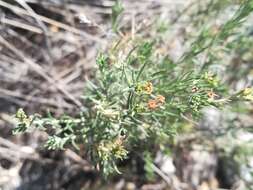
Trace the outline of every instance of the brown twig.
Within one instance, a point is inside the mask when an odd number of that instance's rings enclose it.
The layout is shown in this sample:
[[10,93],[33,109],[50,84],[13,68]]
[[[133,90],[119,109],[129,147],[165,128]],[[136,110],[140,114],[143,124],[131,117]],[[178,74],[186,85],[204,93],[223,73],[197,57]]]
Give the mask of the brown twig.
[[[65,24],[54,20],[44,16],[37,14],[36,13],[36,18],[48,24],[49,24],[53,25],[57,27],[73,33],[79,35],[80,35],[89,39],[96,42],[104,44],[105,42],[105,41],[101,39],[87,33]],[[15,13],[30,16],[35,16],[30,14],[30,13],[23,9],[5,2],[4,2],[1,0],[0,1],[0,6],[7,8],[11,10]]]
[[14,53],[26,63],[42,77],[46,80],[52,85],[55,87],[61,92],[68,97],[71,101],[77,105],[77,106],[82,107],[82,103],[78,100],[72,95],[67,91],[53,79],[47,74],[41,66],[37,64],[32,60],[26,57],[21,51],[16,48],[2,37],[1,35],[0,37],[0,43],[2,43],[4,45]]

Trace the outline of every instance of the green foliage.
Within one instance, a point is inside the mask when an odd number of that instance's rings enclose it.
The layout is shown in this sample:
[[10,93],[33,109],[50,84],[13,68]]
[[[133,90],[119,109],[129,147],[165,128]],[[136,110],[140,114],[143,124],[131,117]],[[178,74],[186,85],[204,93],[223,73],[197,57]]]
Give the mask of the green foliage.
[[124,10],[123,6],[120,0],[116,0],[116,1],[113,7],[112,8],[112,13],[111,17],[112,23],[112,28],[114,32],[117,32],[118,30],[118,26],[119,22],[118,22],[119,17]]
[[[97,65],[95,78],[87,82],[85,93],[83,97],[84,109],[80,110],[80,116],[73,118],[65,115],[59,119],[34,115],[28,117],[24,111],[20,109],[15,116],[18,122],[15,133],[27,131],[33,127],[46,131],[49,127],[53,129],[53,133],[49,137],[45,146],[50,149],[62,149],[70,143],[78,150],[79,145],[84,146],[87,156],[93,164],[106,175],[119,171],[117,167],[118,162],[127,158],[129,152],[133,152],[136,147],[145,155],[146,169],[152,177],[150,167],[151,157],[149,153],[154,145],[163,146],[170,142],[184,124],[193,120],[198,120],[202,109],[207,106],[223,107],[228,103],[243,99],[252,100],[252,88],[247,88],[234,94],[229,94],[229,90],[216,74],[209,71],[207,66],[200,70],[192,67],[193,60],[198,61],[197,56],[206,53],[206,50],[214,47],[233,34],[232,31],[240,25],[245,17],[252,11],[252,1],[245,1],[236,13],[222,28],[218,33],[212,35],[208,29],[203,30],[192,45],[190,50],[183,55],[179,62],[175,62],[167,55],[160,54],[158,50],[161,46],[158,41],[152,38],[119,39],[107,52],[98,54],[96,61]],[[113,29],[117,31],[119,14],[124,10],[117,0],[112,13],[112,21]]]
[[146,178],[150,180],[154,179],[155,175],[154,171],[153,170],[153,166],[152,168],[153,164],[153,160],[152,157],[149,152],[145,152],[144,155],[145,166]]
[[26,114],[23,110],[24,109],[19,109],[16,113],[15,117],[17,120],[18,121],[17,126],[13,131],[14,134],[24,132],[31,126],[32,118],[33,117],[28,117]]
[[[215,48],[222,46],[226,43],[228,38],[233,35],[238,31],[235,30],[238,30],[246,20],[246,18],[253,10],[253,5],[252,0],[243,0],[239,7],[233,16],[229,19],[221,26],[218,27],[213,25],[209,26],[208,25],[204,25],[201,30],[197,37],[191,44],[190,50],[186,52],[185,53],[182,57],[179,62],[183,62],[187,61],[188,62],[193,63],[193,60],[196,59],[199,54],[203,54],[205,52],[209,53],[210,59],[212,54],[211,51],[215,52]],[[209,3],[213,3],[216,5],[212,5],[215,7],[219,5],[223,1],[217,1],[215,4],[214,2],[216,1],[212,1]],[[202,68],[204,68],[206,63],[202,64]],[[188,67],[193,65],[189,64]]]

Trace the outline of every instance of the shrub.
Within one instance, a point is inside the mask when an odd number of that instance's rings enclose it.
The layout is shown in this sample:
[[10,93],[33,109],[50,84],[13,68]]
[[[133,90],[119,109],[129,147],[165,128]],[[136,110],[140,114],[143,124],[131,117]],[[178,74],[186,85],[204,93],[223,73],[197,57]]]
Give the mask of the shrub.
[[[59,118],[50,116],[43,117],[37,114],[29,116],[21,109],[16,112],[17,126],[14,130],[15,133],[25,132],[35,128],[46,131],[49,127],[53,129],[54,133],[50,134],[45,145],[48,149],[63,149],[67,144],[71,144],[78,150],[80,144],[84,145],[87,157],[103,174],[108,175],[118,170],[117,165],[118,161],[126,159],[130,152],[141,155],[147,152],[152,152],[153,147],[161,148],[172,140],[174,136],[183,130],[182,126],[187,123],[194,123],[201,115],[202,108],[209,106],[221,107],[239,100],[252,100],[253,93],[251,87],[231,94],[227,85],[219,79],[218,75],[209,71],[210,62],[202,64],[200,68],[195,68],[199,55],[206,54],[208,60],[213,58],[212,51],[215,47],[224,46],[224,42],[229,36],[233,35],[233,31],[242,24],[245,18],[253,9],[253,1],[242,1],[240,7],[232,18],[225,23],[217,33],[213,33],[210,28],[203,29],[190,47],[178,61],[174,61],[167,55],[163,55],[159,50],[162,45],[158,39],[138,37],[134,39],[129,38],[125,39],[119,38],[112,45],[107,52],[98,54],[96,61],[95,79],[86,82],[85,93],[83,97],[83,106],[75,117],[65,115]],[[117,1],[113,17],[113,27],[116,32],[118,14],[123,11]],[[141,150],[139,153],[134,150]]]

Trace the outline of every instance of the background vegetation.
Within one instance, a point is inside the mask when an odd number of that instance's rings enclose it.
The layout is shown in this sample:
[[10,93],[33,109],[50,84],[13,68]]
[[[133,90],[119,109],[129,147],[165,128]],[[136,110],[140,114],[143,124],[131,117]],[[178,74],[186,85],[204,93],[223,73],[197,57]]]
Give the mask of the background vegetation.
[[[166,1],[113,1],[81,2],[77,1],[55,2],[48,1],[42,2],[18,1],[0,1],[2,11],[0,43],[2,47],[0,57],[1,63],[0,67],[2,86],[0,90],[1,102],[2,137],[0,139],[0,187],[4,189],[195,189],[253,189],[252,121],[251,117],[253,95],[251,71],[252,51],[252,18],[253,0],[231,1],[221,1],[215,0],[174,2]],[[14,137],[11,133],[19,134]],[[14,121],[12,116],[16,112]]]

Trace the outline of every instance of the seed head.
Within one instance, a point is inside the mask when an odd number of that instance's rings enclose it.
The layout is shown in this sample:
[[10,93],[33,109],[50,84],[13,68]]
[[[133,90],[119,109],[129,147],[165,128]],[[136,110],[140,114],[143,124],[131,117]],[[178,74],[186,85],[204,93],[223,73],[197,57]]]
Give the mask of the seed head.
[[207,93],[207,94],[210,99],[213,99],[219,95],[215,94],[212,90]]
[[157,103],[159,103],[164,104],[165,102],[165,97],[161,95],[158,95],[156,98]]
[[153,90],[153,86],[151,82],[147,82],[144,87],[144,89],[147,94],[151,94]]
[[148,108],[151,109],[155,109],[159,106],[158,105],[156,100],[149,100],[148,103]]

